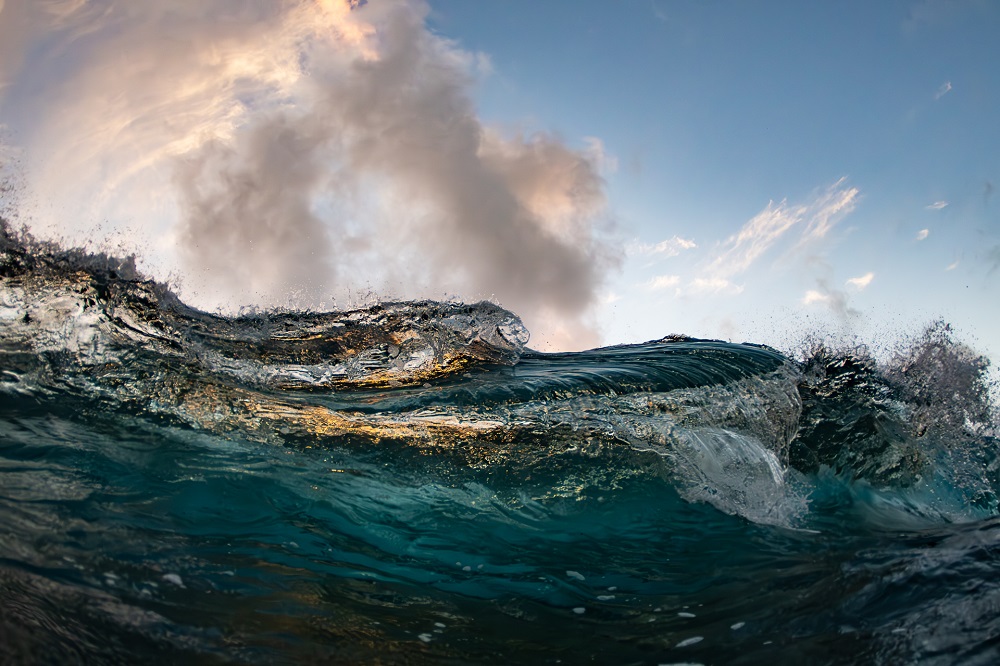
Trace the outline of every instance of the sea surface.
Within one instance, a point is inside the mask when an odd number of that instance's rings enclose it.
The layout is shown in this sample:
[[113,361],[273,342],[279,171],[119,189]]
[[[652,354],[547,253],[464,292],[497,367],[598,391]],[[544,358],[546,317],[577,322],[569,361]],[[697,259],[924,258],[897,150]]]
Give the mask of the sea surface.
[[794,358],[765,346],[681,338],[574,353],[531,352],[528,333],[515,315],[491,303],[391,302],[343,312],[263,312],[228,318],[187,308],[167,287],[143,278],[129,261],[38,243],[0,226],[0,664],[779,664],[1000,664],[1000,536],[997,419],[983,359],[935,322],[888,359],[816,343]]

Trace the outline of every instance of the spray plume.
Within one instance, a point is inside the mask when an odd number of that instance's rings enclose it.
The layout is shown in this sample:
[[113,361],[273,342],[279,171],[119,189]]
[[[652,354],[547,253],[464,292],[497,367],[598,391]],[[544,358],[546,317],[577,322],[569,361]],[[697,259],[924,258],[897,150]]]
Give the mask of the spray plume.
[[200,307],[230,309],[242,306],[319,307],[350,292],[372,290],[384,297],[491,297],[522,315],[536,332],[535,347],[584,347],[599,342],[591,317],[604,278],[621,262],[621,252],[610,236],[599,142],[575,150],[551,135],[508,136],[482,124],[470,95],[481,59],[426,29],[427,5],[405,0],[288,0],[272,3],[178,0],[142,4],[120,0],[7,0],[0,8],[0,118],[25,158],[27,213],[36,232],[79,242],[95,237],[94,223],[103,223],[130,236],[152,272],[182,271],[182,295]]

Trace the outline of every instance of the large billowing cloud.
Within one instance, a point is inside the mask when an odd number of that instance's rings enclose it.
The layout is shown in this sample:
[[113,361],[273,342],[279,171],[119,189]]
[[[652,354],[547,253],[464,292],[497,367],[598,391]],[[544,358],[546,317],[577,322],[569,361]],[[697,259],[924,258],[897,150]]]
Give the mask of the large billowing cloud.
[[620,262],[619,250],[606,237],[607,212],[599,141],[576,149],[549,135],[507,136],[481,124],[469,93],[482,60],[425,28],[426,5],[408,0],[374,0],[359,7],[344,0],[289,0],[255,4],[234,0],[134,2],[123,0],[7,0],[0,12],[0,115],[14,143],[24,148],[29,214],[38,230],[79,240],[99,221],[134,238],[141,232],[149,266],[181,273],[185,296],[206,307],[248,305],[314,306],[369,289],[384,297],[492,297],[521,314],[536,333],[535,343],[570,347],[596,343],[595,331],[587,325],[606,275]]

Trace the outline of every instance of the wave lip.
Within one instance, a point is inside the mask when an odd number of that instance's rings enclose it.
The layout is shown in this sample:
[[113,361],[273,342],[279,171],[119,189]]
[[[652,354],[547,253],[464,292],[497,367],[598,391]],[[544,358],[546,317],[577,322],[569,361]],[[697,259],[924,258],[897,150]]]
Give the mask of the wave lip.
[[227,320],[223,336],[213,331],[195,331],[191,336],[212,369],[276,389],[300,389],[350,387],[386,387],[411,385],[454,373],[474,364],[513,365],[518,361],[529,336],[519,317],[489,302],[469,304],[422,301],[380,303],[369,307],[342,312],[270,314]]
[[348,388],[410,385],[453,373],[474,364],[515,365],[530,337],[519,317],[492,303],[389,302],[340,312],[265,312],[231,318],[212,314],[187,307],[168,287],[146,279],[135,270],[134,262],[36,242],[27,236],[17,237],[0,218],[0,319],[4,324],[1,341],[5,346],[40,352],[70,352],[74,364],[86,367],[116,363],[140,348],[200,366],[201,371],[223,375],[253,386],[276,389]]

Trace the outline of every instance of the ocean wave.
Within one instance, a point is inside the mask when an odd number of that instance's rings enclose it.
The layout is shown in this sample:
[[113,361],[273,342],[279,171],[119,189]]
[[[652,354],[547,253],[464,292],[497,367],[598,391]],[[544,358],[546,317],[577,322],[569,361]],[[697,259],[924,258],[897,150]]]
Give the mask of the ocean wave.
[[[632,638],[627,654],[701,654],[735,658],[748,616],[759,639],[787,625],[802,638],[804,659],[823,654],[826,627],[862,616],[874,635],[844,661],[878,654],[885,661],[926,657],[920,644],[892,633],[950,612],[938,582],[919,581],[919,551],[939,556],[960,541],[962,557],[936,564],[940,579],[965,571],[966,557],[987,552],[998,512],[997,420],[984,359],[954,339],[946,324],[934,324],[889,360],[815,344],[797,359],[769,347],[681,337],[566,354],[537,353],[517,316],[492,303],[392,302],[341,312],[259,312],[229,318],[188,308],[166,286],[143,278],[129,261],[39,243],[0,229],[0,409],[3,527],[11,537],[0,551],[0,585],[31,626],[50,626],[56,656],[77,637],[91,654],[111,661],[140,653],[101,646],[94,627],[107,625],[172,653],[269,662],[276,633],[254,638],[255,595],[277,605],[300,645],[279,649],[301,656],[317,644],[307,620],[317,613],[338,613],[345,624],[327,636],[363,662],[380,650],[425,646],[427,660],[490,661],[468,618],[520,627],[539,654],[554,649],[536,623],[554,622],[575,636],[572,622],[598,617]],[[192,619],[192,607],[238,634],[238,649]],[[452,622],[466,622],[463,642],[432,650]],[[925,589],[927,604],[907,611],[900,584]],[[36,649],[36,634],[17,629],[14,651]],[[208,600],[211,593],[242,600],[236,615]],[[973,595],[961,607],[982,616],[984,597]],[[765,611],[738,600],[759,593],[771,604]],[[50,604],[76,608],[64,623]],[[965,632],[985,655],[984,633]],[[437,622],[425,627],[421,608],[431,608]],[[410,617],[393,626],[388,608]],[[771,654],[757,640],[754,660]]]

